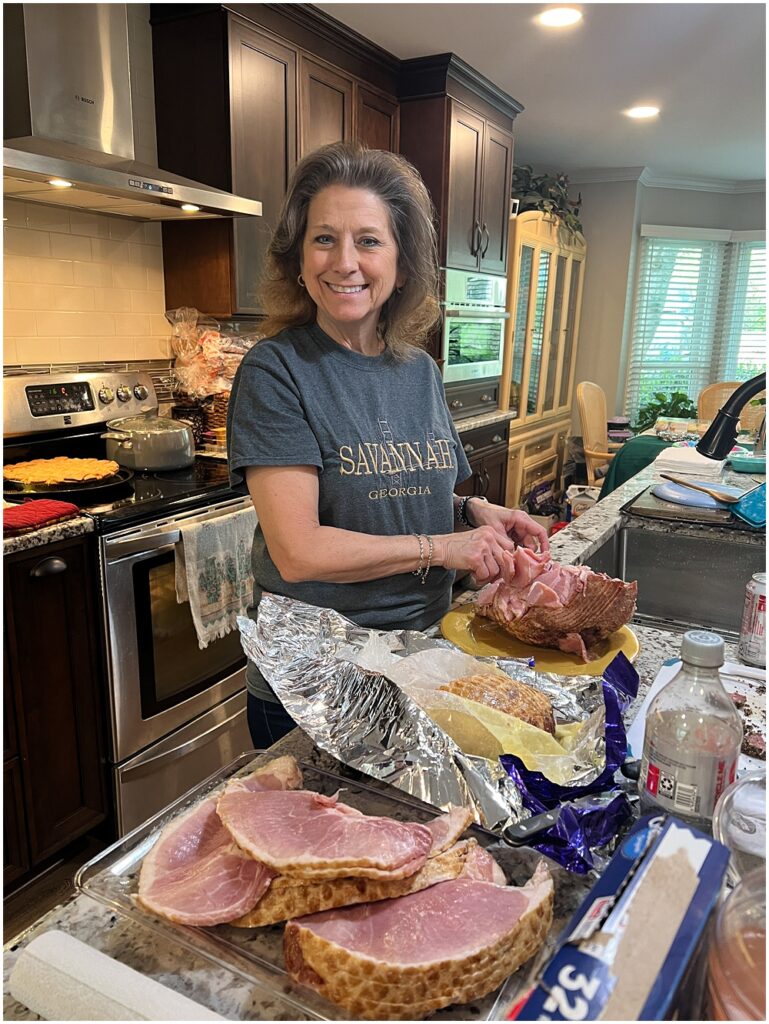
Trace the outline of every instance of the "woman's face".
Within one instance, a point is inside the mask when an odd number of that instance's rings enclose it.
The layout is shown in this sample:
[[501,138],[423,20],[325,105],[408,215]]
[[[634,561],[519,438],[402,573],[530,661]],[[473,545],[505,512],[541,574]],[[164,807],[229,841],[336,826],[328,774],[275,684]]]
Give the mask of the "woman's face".
[[307,291],[317,306],[318,323],[323,328],[336,326],[343,331],[374,338],[381,308],[396,287],[403,284],[403,276],[398,273],[398,249],[391,230],[387,207],[377,195],[367,190],[336,185],[324,188],[309,203],[306,231],[302,247],[301,270]]

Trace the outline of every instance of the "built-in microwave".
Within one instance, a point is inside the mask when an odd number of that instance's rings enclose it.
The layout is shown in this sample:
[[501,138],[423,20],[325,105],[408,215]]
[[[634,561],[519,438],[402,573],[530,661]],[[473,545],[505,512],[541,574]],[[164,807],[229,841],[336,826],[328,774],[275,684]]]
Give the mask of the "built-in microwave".
[[501,375],[504,344],[505,322],[509,315],[505,309],[507,278],[486,274],[452,270],[444,270],[444,317],[442,341],[443,376],[446,383],[494,377]]

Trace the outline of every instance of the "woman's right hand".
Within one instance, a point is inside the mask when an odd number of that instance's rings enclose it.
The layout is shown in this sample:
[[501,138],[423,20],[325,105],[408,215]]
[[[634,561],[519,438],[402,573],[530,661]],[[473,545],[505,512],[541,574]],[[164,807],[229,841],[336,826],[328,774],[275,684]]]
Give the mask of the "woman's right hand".
[[433,537],[434,551],[434,563],[446,568],[470,571],[478,584],[486,584],[496,579],[508,569],[509,562],[505,554],[514,552],[516,544],[507,536],[502,534],[491,526],[480,526],[474,530]]

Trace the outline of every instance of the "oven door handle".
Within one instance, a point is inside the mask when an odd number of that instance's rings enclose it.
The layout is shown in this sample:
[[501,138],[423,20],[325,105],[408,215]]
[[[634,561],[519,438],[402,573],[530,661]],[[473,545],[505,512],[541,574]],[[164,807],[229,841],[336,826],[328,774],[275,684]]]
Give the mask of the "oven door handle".
[[122,780],[134,779],[153,771],[157,764],[175,761],[193,752],[208,743],[213,735],[226,729],[237,718],[244,713],[245,708],[241,707],[231,716],[185,743],[122,770],[121,775]]
[[106,551],[109,561],[138,553],[147,553],[162,547],[176,544],[181,538],[181,530],[172,530],[160,534],[136,538],[120,542],[108,543]]
[[510,318],[510,313],[496,308],[462,307],[444,307],[444,316],[465,319],[506,320]]

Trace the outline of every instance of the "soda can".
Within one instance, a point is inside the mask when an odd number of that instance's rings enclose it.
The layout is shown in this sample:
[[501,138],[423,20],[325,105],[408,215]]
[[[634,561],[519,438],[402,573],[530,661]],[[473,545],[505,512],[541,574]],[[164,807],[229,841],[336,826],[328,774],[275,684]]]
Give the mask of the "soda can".
[[766,607],[766,573],[755,573],[747,586],[737,655],[746,663],[762,667],[766,667],[766,646],[765,629]]

